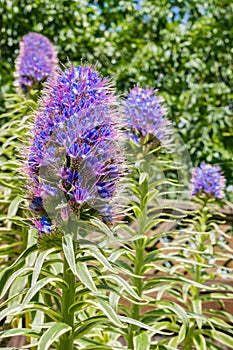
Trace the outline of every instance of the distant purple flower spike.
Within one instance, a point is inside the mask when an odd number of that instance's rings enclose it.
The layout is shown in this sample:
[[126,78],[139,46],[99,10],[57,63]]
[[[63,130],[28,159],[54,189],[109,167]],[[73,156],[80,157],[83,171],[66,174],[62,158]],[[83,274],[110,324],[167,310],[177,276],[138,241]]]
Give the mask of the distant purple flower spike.
[[[67,214],[82,216],[82,210],[85,210],[85,219],[89,215],[98,215],[106,222],[113,217],[111,204],[116,194],[117,184],[123,171],[123,162],[118,144],[119,134],[116,123],[117,117],[115,108],[116,100],[109,89],[107,80],[103,80],[96,71],[89,67],[80,67],[76,68],[72,66],[64,72],[60,70],[45,89],[32,131],[32,137],[28,151],[26,166],[26,171],[30,178],[29,188],[31,195],[31,206],[37,214],[41,208],[40,214],[48,213],[46,206],[48,202],[48,195],[53,199],[60,211],[54,207],[55,216],[51,217],[51,200],[49,209],[48,220],[56,227],[60,220],[67,219]],[[42,224],[39,217],[37,227]],[[38,198],[42,198],[42,203]]]
[[56,69],[58,64],[56,51],[51,42],[44,36],[40,34],[36,33],[29,33],[23,37],[20,43],[20,53],[16,61],[16,70],[15,77],[16,79],[15,84],[20,91],[26,92],[33,88],[38,88],[40,83],[45,81],[53,74]]
[[125,110],[126,124],[128,129],[127,134],[135,143],[144,142],[145,138],[148,137],[148,141],[155,143],[155,144],[160,143],[164,146],[168,146],[172,140],[172,135],[171,123],[166,117],[165,119],[166,111],[163,105],[163,98],[155,95],[156,92],[157,91],[151,88],[147,88],[143,89],[139,87],[134,87],[129,93],[125,102]]
[[221,198],[225,196],[223,191],[225,187],[225,182],[226,182],[224,177],[222,174],[221,169],[217,166],[210,165],[205,163],[206,162],[202,162],[200,166],[195,168],[193,173],[192,180],[192,195],[195,196],[203,193],[211,197],[217,198]]

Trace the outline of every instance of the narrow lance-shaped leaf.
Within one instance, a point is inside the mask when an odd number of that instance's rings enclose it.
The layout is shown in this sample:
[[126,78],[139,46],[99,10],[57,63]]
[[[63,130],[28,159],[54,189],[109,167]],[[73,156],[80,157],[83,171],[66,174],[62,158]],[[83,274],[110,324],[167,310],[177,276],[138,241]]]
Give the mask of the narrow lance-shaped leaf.
[[36,282],[39,276],[44,262],[47,256],[54,251],[54,248],[50,248],[52,249],[39,253],[39,254],[37,258],[35,263],[32,277],[31,286],[35,285]]
[[72,328],[68,325],[64,323],[54,323],[43,335],[40,340],[38,344],[38,350],[48,350],[53,343],[58,340],[64,334],[72,330]]
[[119,285],[123,287],[131,296],[138,300],[144,300],[138,296],[138,295],[128,283],[124,279],[117,275],[104,275],[106,276],[101,276],[98,278],[109,280],[107,279],[113,280]]
[[115,311],[110,305],[109,303],[99,298],[99,299],[94,301],[90,300],[89,303],[90,304],[94,306],[98,309],[99,309],[107,316],[110,321],[118,327],[122,328],[126,327],[120,320],[120,316],[117,315]]
[[53,283],[59,282],[60,283],[64,283],[64,282],[61,278],[55,277],[46,277],[38,281],[35,285],[30,288],[23,301],[23,303],[21,306],[22,311],[23,309],[27,303],[31,300],[36,293],[41,290],[44,286],[48,284]]
[[140,350],[150,350],[150,344],[151,344],[149,335],[145,332],[142,332],[134,338],[134,343],[135,349]]
[[78,261],[76,267],[76,275],[85,286],[94,293],[96,293],[98,292],[94,282],[90,273],[85,263],[80,261]]
[[63,237],[63,241],[62,245],[65,256],[70,268],[74,275],[77,275],[76,265],[75,260],[75,256],[73,240],[71,234],[67,234]]
[[31,267],[24,267],[20,269],[13,273],[3,286],[2,293],[1,291],[0,299],[3,298],[3,297],[10,287],[12,283],[13,283],[16,278],[21,277],[24,273],[28,273],[33,270],[32,269]]

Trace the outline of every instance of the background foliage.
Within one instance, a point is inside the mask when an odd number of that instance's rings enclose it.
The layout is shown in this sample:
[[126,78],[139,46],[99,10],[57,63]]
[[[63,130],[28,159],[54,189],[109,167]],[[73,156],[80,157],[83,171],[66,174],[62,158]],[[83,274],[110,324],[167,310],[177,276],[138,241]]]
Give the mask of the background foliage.
[[104,75],[113,75],[118,91],[124,93],[135,84],[157,87],[164,95],[169,111],[169,117],[175,121],[189,149],[193,162],[197,164],[204,159],[209,162],[218,164],[222,166],[228,179],[232,179],[232,95],[232,48],[231,44],[233,37],[232,21],[233,17],[233,5],[231,0],[189,0],[185,1],[173,0],[164,0],[157,2],[151,0],[123,1],[110,0],[100,1],[75,0],[71,1],[21,0],[2,0],[1,8],[3,23],[1,36],[3,77],[2,82],[3,93],[10,88],[15,59],[18,53],[19,42],[22,36],[30,31],[41,32],[54,42],[59,52],[61,62],[66,62],[68,57],[73,63],[80,63],[81,58],[91,63],[98,63],[99,68]]

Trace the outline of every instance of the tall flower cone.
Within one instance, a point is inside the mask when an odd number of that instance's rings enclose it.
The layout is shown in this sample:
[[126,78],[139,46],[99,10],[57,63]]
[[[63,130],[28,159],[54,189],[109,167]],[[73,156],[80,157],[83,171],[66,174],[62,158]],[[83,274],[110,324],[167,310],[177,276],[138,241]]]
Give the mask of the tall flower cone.
[[92,67],[82,66],[76,68],[72,66],[64,71],[58,70],[56,75],[47,86],[42,97],[39,110],[35,117],[35,122],[31,132],[25,167],[29,178],[30,207],[34,214],[33,222],[40,235],[57,232],[61,224],[71,218],[72,220],[79,219],[87,220],[91,217],[96,216],[108,223],[113,220],[112,203],[117,191],[117,184],[122,173],[122,160],[121,151],[118,144],[119,134],[118,127],[115,120],[119,119],[116,110],[116,100],[112,93],[107,79],[102,79]]
[[207,164],[203,161],[200,166],[195,168],[193,173],[192,180],[192,195],[195,196],[201,195],[201,194],[211,198],[223,198],[224,196],[224,190],[226,181],[225,180],[224,176],[222,174],[221,169],[217,166]]
[[19,55],[16,60],[15,85],[20,92],[26,93],[33,89],[39,89],[41,83],[47,80],[54,72],[57,67],[58,63],[57,57],[57,53],[54,47],[48,38],[40,34],[31,32],[23,37],[20,43],[20,51]]
[[152,88],[146,88],[134,87],[129,93],[125,101],[125,108],[126,126],[128,135],[134,142],[144,144],[146,143],[154,145],[169,147],[173,139],[172,137],[173,131],[171,128],[171,122],[166,117],[166,110],[163,104],[163,98],[156,95],[156,90]]

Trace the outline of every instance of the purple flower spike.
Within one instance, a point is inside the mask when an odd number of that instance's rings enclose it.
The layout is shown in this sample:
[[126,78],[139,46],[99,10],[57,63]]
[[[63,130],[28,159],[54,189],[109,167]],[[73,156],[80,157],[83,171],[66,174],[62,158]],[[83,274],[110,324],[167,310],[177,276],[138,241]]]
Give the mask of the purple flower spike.
[[46,81],[53,73],[56,70],[58,62],[57,61],[57,54],[55,49],[50,41],[44,36],[40,34],[36,33],[29,33],[23,37],[20,43],[20,53],[16,61],[16,70],[15,77],[16,79],[15,84],[18,89],[23,92],[27,92],[32,88],[38,88],[40,83]]
[[[81,66],[75,69],[72,65],[69,69],[57,71],[56,75],[49,82],[41,99],[39,111],[37,113],[27,154],[26,171],[29,177],[29,185],[31,208],[37,216],[36,226],[40,232],[45,232],[45,224],[41,220],[42,215],[48,220],[52,227],[56,229],[62,221],[66,221],[68,215],[73,219],[75,215],[79,218],[98,216],[106,222],[113,218],[112,204],[117,192],[117,185],[123,171],[122,153],[118,145],[119,133],[116,122],[119,118],[116,112],[116,99],[111,93],[108,81],[102,79],[92,67]],[[48,232],[48,224],[46,228]]]
[[192,195],[195,196],[203,193],[209,196],[209,197],[218,198],[222,198],[224,197],[224,193],[223,191],[225,187],[225,183],[226,183],[224,176],[222,174],[221,170],[218,166],[214,166],[207,164],[203,161],[200,166],[195,168],[193,173],[192,180]]
[[163,98],[155,95],[156,90],[151,88],[147,88],[143,89],[138,87],[134,87],[129,93],[125,102],[125,112],[127,129],[127,135],[136,143],[140,142],[140,140],[143,144],[145,140],[168,147],[172,140],[171,133],[172,135],[171,122],[165,118],[166,111],[162,104],[163,102]]

